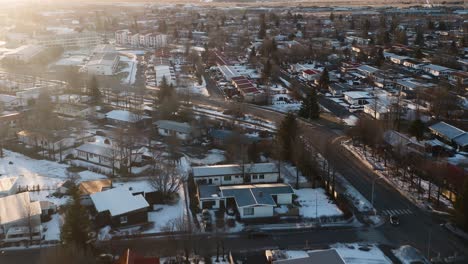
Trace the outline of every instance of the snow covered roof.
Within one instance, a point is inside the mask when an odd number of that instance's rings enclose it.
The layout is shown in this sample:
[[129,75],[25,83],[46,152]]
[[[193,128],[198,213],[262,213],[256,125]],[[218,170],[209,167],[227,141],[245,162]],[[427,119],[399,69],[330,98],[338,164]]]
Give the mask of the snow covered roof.
[[154,123],[158,128],[165,129],[182,133],[189,134],[191,133],[192,129],[192,128],[188,123],[184,123],[168,120],[159,120]]
[[0,178],[0,192],[3,192],[8,191],[12,188],[16,181],[17,181],[18,177],[9,177],[7,178]]
[[0,225],[2,225],[21,220],[29,216],[27,215],[33,216],[42,214],[41,213],[40,201],[32,202],[30,200],[29,191],[21,193],[0,198]]
[[122,188],[114,188],[106,191],[95,193],[90,195],[96,209],[99,212],[109,211],[111,216],[116,216],[135,211],[149,207],[149,205],[142,195],[138,195],[134,196],[129,190]]
[[453,139],[454,142],[458,145],[462,147],[464,147],[468,145],[468,133],[465,133]]
[[105,114],[106,118],[121,121],[131,123],[135,123],[140,120],[150,118],[149,116],[143,115],[138,115],[134,113],[124,110],[113,110]]
[[193,177],[202,177],[217,176],[228,175],[241,174],[242,172],[249,173],[278,173],[278,168],[276,164],[272,163],[257,163],[255,164],[245,164],[243,169],[241,165],[237,164],[214,165],[212,166],[198,166],[192,168],[193,173]]
[[256,206],[260,205],[267,206],[276,206],[276,203],[271,195],[286,194],[293,194],[294,192],[291,186],[287,184],[281,183],[276,183],[274,184],[243,185],[225,186],[219,186],[221,193],[222,197],[233,197],[235,200],[238,207]]
[[340,256],[335,249],[326,249],[324,250],[316,250],[307,252],[305,251],[285,251],[277,250],[271,251],[267,250],[265,253],[267,258],[270,258],[273,262],[271,263],[294,264],[303,264],[316,263],[339,264],[345,264],[344,260]]
[[[76,150],[94,154],[106,157],[110,157],[116,153],[112,148],[112,147],[104,145],[92,143],[86,143],[76,148]],[[120,155],[115,155],[118,156]]]

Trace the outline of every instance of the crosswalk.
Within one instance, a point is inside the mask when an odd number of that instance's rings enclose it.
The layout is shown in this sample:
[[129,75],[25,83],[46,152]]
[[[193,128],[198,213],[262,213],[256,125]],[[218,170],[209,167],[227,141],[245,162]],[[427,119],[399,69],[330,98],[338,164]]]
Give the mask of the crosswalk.
[[409,209],[388,209],[386,210],[382,210],[382,214],[387,215],[406,215],[414,213]]

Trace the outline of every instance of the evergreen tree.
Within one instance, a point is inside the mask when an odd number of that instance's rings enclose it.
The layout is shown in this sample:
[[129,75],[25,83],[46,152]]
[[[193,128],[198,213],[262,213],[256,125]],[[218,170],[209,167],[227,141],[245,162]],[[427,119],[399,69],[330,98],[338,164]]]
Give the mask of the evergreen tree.
[[265,16],[266,15],[262,14],[260,16],[260,28],[258,34],[258,38],[262,39],[265,38],[266,34],[266,27]]
[[158,96],[159,102],[162,102],[169,98],[173,95],[173,87],[170,86],[167,81],[166,76],[163,76],[159,85],[159,89]]
[[102,95],[99,89],[99,85],[96,77],[95,76],[91,76],[93,77],[88,81],[88,90],[89,94],[92,98],[92,102],[95,104],[100,104]]
[[457,198],[455,205],[456,214],[456,220],[459,226],[465,230],[466,231],[468,231],[468,180],[465,180],[465,182],[459,195]]
[[421,48],[417,48],[415,51],[415,55],[414,53],[415,58],[420,59],[421,59],[425,56],[424,55],[422,52]]
[[61,239],[64,243],[69,244],[75,245],[81,248],[85,248],[88,240],[90,239],[89,235],[90,229],[90,224],[89,215],[85,207],[81,203],[81,199],[80,192],[78,186],[74,185],[70,189],[71,200],[68,203],[65,215],[65,221],[61,231]]
[[419,140],[423,138],[424,130],[425,129],[424,124],[420,119],[417,119],[412,122],[409,128],[409,131],[411,135],[415,137]]
[[335,17],[334,13],[332,12],[331,11],[329,19],[332,21],[334,21]]
[[256,52],[255,45],[254,48],[253,46],[249,55],[249,60],[251,60],[256,57],[257,50]]
[[303,102],[299,111],[298,115],[303,118],[310,119],[315,119],[319,118],[320,113],[320,109],[317,98],[317,94],[315,90],[313,89],[312,91]]
[[447,26],[445,22],[443,21],[439,21],[438,28],[440,30],[447,30]]
[[293,113],[288,113],[280,124],[277,136],[277,140],[279,144],[280,150],[280,158],[283,160],[290,160],[293,156],[293,144],[297,137],[298,131],[298,126],[296,118]]
[[417,45],[421,47],[423,47],[425,44],[423,32],[420,28],[417,31],[417,32],[414,44]]
[[432,20],[428,20],[427,27],[429,30],[434,30],[435,29],[435,25],[433,21]]
[[272,65],[269,59],[265,62],[264,68],[262,72],[262,78],[265,83],[271,76],[272,66]]
[[327,68],[324,68],[324,69],[320,77],[319,82],[319,88],[322,89],[328,89],[329,82],[329,74]]

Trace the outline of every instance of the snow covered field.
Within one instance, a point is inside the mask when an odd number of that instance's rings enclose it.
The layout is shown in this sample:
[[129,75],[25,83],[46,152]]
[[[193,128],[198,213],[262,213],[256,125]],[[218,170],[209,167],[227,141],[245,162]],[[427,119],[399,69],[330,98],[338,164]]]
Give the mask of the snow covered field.
[[191,163],[197,165],[213,165],[225,161],[224,151],[222,150],[216,149],[212,149],[208,151],[208,152],[205,156],[205,157],[200,159],[196,158],[189,158]]
[[127,84],[132,84],[134,83],[136,79],[137,67],[138,62],[137,61],[137,57],[133,54],[129,53],[129,55],[127,56],[120,56],[120,61],[127,64],[127,66],[119,72],[116,74],[121,73],[127,73],[127,74],[126,78],[122,79],[122,83]]
[[301,189],[295,190],[295,193],[298,197],[296,201],[302,206],[299,207],[300,215],[306,218],[313,218],[325,216],[340,216],[344,213],[331,201],[325,193],[325,190],[320,188],[314,189],[310,188]]

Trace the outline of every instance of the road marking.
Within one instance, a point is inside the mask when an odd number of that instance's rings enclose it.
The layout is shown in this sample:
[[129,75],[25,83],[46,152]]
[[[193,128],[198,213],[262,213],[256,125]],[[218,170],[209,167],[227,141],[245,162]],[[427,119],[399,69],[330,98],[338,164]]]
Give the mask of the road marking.
[[408,215],[414,213],[409,209],[385,209],[387,210],[382,210],[382,214],[387,215]]

